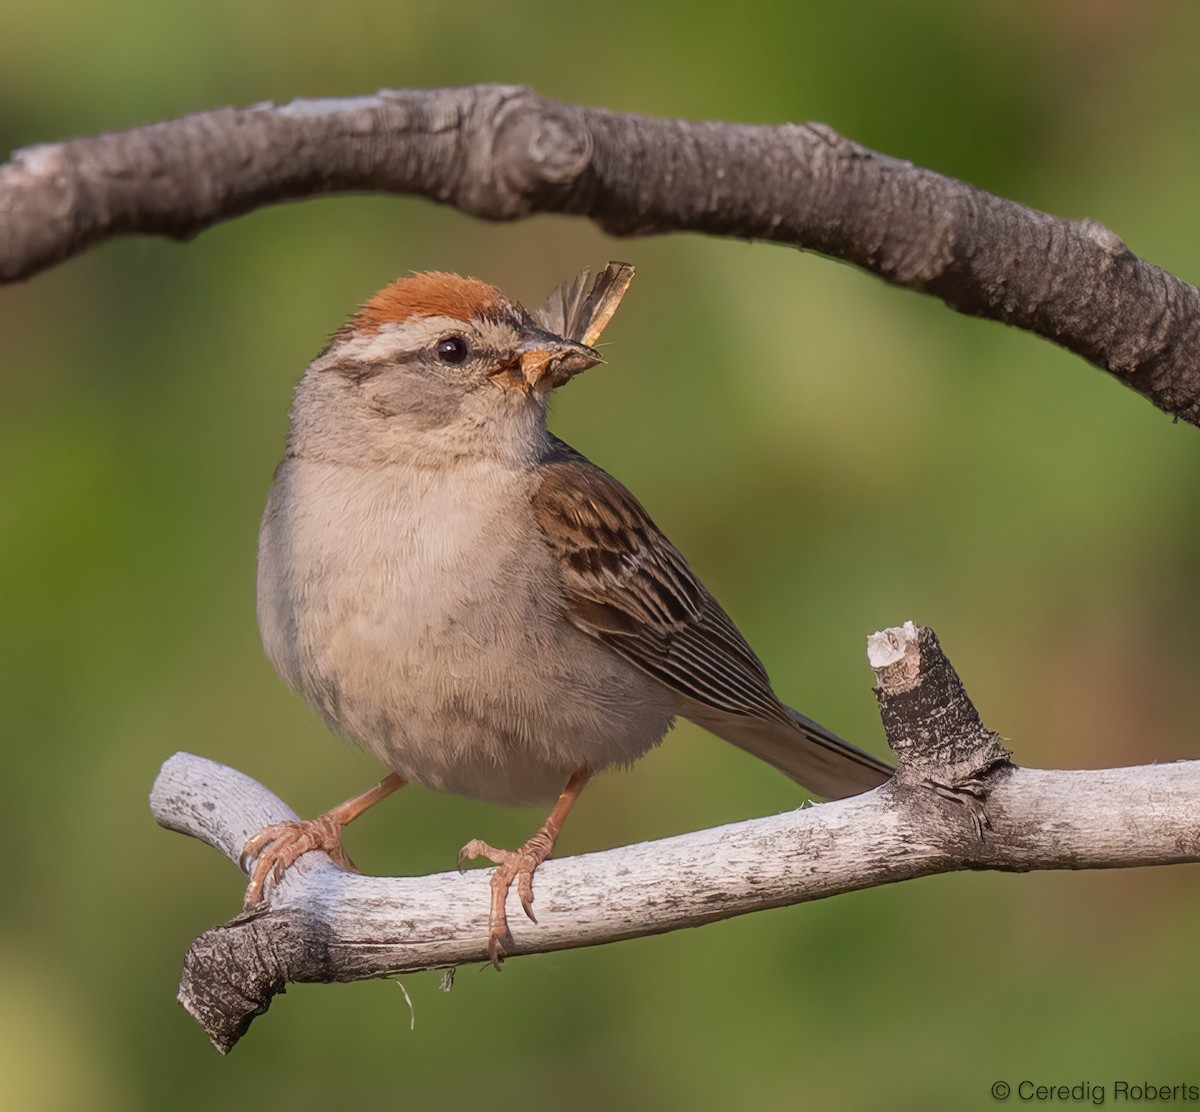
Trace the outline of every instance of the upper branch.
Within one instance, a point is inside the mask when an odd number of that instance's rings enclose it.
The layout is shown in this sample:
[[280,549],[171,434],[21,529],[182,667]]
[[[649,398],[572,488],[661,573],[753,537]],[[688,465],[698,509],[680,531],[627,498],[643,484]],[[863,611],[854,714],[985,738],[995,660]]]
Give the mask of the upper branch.
[[[871,651],[885,728],[899,759],[896,780],[864,795],[769,817],[604,852],[548,862],[537,873],[539,922],[511,921],[510,955],[584,946],[698,925],[731,916],[946,871],[1114,867],[1200,861],[1200,762],[1093,771],[1045,771],[1013,767],[995,735],[984,728],[932,633],[909,626],[874,636]],[[310,853],[292,866],[272,892],[269,909],[237,918],[196,938],[186,958],[179,998],[222,1051],[229,1050],[289,981],[341,981],[488,960],[488,870],[410,878],[381,878],[344,874],[323,853]],[[263,826],[296,816],[265,788],[232,769],[180,753],[165,763],[152,791],[151,806],[159,823],[213,844],[236,862],[247,838]]]
[[26,277],[116,234],[151,233],[186,239],[213,224],[265,205],[322,194],[362,191],[420,195],[487,219],[510,219],[547,211],[588,216],[613,235],[635,235],[687,230],[788,244],[844,259],[902,287],[936,295],[959,312],[995,319],[1042,335],[1111,372],[1169,414],[1200,425],[1200,291],[1130,252],[1116,235],[1090,220],[1064,221],[860,146],[820,124],[760,126],[674,120],[622,114],[550,100],[522,87],[479,86],[455,89],[384,91],[369,97],[214,110],[126,131],[25,149],[0,168],[0,282]]

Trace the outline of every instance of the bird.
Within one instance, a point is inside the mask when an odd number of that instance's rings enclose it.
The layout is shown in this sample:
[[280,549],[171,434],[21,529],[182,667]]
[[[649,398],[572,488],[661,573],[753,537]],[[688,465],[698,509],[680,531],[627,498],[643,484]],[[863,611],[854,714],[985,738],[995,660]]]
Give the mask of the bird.
[[461,848],[458,864],[481,857],[491,862],[487,954],[498,969],[511,942],[506,903],[514,882],[525,914],[535,922],[533,880],[590,777],[613,766],[627,766],[659,744],[677,718],[685,718],[765,761],[817,795],[834,799],[871,790],[889,779],[893,768],[780,701],[755,651],[627,487],[547,430],[550,395],[602,360],[594,345],[628,288],[634,267],[614,261],[588,283],[588,270],[557,289],[536,317],[491,283],[442,272],[411,273],[388,284],[354,312],[305,371],[294,391],[284,457],[274,474],[258,537],[257,612],[263,646],[276,671],[337,734],[368,749],[390,772],[378,785],[313,819],[271,824],[246,841],[242,858],[249,874],[245,907],[259,907],[288,866],[304,853],[322,849],[344,868],[355,868],[341,845],[342,827],[409,782],[500,805],[553,804],[546,820],[522,847],[507,851],[475,838]]

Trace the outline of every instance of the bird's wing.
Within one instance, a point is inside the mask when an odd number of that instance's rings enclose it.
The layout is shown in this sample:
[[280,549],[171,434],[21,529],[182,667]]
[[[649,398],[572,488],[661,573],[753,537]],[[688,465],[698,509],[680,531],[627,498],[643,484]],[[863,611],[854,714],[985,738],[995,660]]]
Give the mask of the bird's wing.
[[681,713],[732,743],[756,755],[819,794],[836,798],[868,790],[884,782],[892,772],[890,766],[780,703],[762,664],[730,619],[633,495],[620,482],[558,440],[542,465],[533,503],[537,520],[559,562],[569,621],[681,696]]
[[571,622],[677,692],[720,711],[777,720],[788,717],[772,690],[764,667],[726,614],[695,576],[680,553],[657,527],[642,506],[621,483],[564,445],[540,469],[541,482],[534,497],[534,508],[545,537],[559,559]]

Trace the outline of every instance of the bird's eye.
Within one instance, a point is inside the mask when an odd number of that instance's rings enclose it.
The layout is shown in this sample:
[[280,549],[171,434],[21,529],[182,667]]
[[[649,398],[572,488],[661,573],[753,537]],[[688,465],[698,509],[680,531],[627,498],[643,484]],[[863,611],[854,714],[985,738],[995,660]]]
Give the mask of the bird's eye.
[[461,364],[465,361],[469,353],[469,347],[463,336],[453,335],[443,339],[438,342],[436,349],[438,359],[443,362],[456,365]]

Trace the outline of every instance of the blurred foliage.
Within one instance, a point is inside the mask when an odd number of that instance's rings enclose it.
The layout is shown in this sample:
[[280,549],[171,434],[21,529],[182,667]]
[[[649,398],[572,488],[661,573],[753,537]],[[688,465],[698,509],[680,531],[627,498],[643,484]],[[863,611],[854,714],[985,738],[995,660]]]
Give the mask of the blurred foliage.
[[[922,1108],[985,1107],[992,1080],[1194,1082],[1196,869],[1021,876],[952,875],[613,947],[512,961],[503,974],[463,969],[448,996],[432,976],[408,977],[417,1027],[388,983],[293,989],[224,1061],[172,1000],[182,954],[193,935],[238,909],[238,874],[213,851],[155,828],[145,798],[161,759],[181,748],[235,764],[311,814],[372,783],[380,769],[334,741],[276,679],[258,647],[253,598],[256,521],[279,453],[291,384],[353,304],[398,273],[432,267],[475,273],[534,303],[583,263],[627,257],[640,275],[608,337],[610,362],[562,393],[553,427],[638,492],[758,647],[785,698],[876,750],[882,745],[862,649],[868,632],[912,617],[936,628],[986,718],[1031,765],[1098,766],[1196,756],[1200,436],[1046,341],[973,320],[811,254],[690,237],[611,242],[582,222],[551,218],[493,227],[419,201],[349,197],[281,207],[216,228],[185,247],[146,239],[113,243],[0,295],[5,350],[0,411],[0,700],[7,738],[3,797],[10,847],[0,932],[0,1104],[17,1109],[459,1107]],[[632,111],[766,122],[819,118],[865,143],[1064,216],[1100,219],[1140,253],[1189,279],[1200,273],[1196,201],[1199,8],[1186,3],[1085,0],[724,5],[315,3],[11,0],[0,9],[0,139],[7,149],[228,104],[477,81],[525,82],[550,95]],[[602,777],[566,828],[564,854],[658,836],[797,806],[798,790],[771,770],[686,725],[630,773]],[[441,871],[470,836],[516,844],[540,818],[411,789],[360,822],[347,838],[354,857],[376,872]]]

